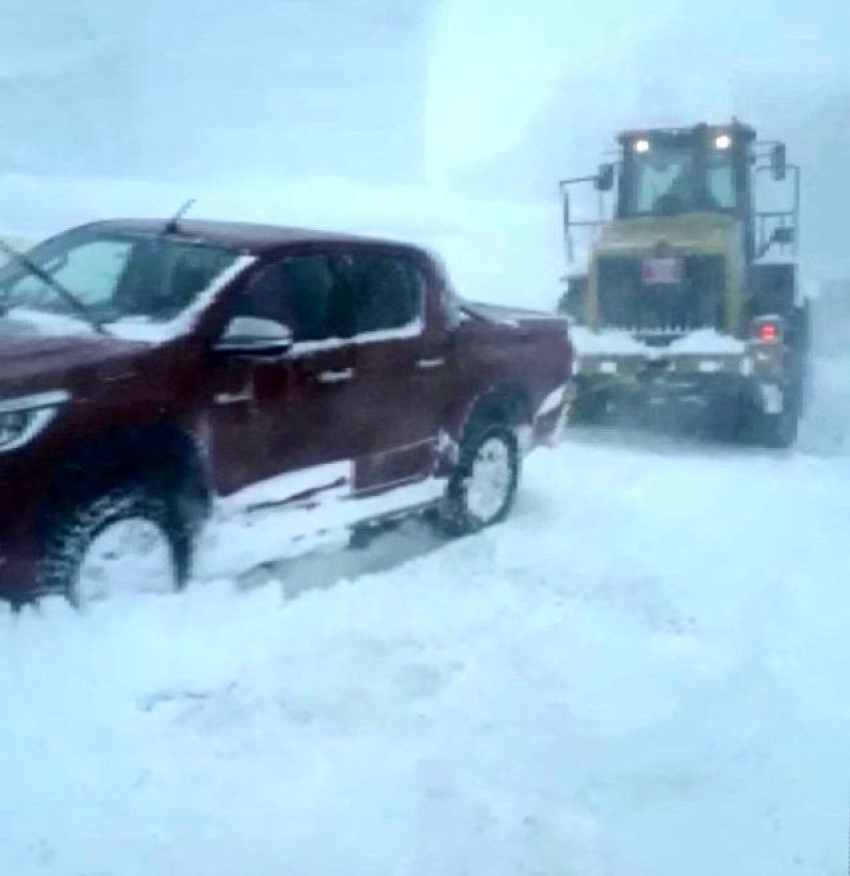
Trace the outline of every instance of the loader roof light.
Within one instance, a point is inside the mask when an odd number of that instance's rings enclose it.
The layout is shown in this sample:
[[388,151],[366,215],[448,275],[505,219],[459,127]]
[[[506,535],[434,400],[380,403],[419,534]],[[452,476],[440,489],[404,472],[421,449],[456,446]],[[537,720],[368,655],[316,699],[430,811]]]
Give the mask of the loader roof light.
[[650,148],[650,142],[646,139],[640,139],[635,141],[634,148],[635,152],[642,154],[647,153]]
[[730,135],[725,133],[721,133],[715,138],[714,145],[719,150],[726,150],[730,148],[732,144],[732,139]]

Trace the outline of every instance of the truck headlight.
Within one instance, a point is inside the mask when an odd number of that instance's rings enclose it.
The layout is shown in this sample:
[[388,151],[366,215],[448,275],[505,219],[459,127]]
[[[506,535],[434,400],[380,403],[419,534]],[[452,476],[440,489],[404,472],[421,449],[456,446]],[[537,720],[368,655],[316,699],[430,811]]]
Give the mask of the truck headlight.
[[0,452],[10,451],[26,444],[42,431],[54,418],[60,406],[70,398],[66,391],[55,391],[30,395],[9,399],[0,399]]

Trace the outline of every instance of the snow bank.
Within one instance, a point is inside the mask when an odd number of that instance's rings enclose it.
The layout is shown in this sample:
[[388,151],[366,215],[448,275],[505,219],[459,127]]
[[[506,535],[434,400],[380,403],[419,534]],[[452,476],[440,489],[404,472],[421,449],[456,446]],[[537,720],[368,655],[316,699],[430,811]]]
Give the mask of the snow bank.
[[[148,876],[152,874],[346,876],[530,876],[714,876],[724,872],[763,876],[837,876],[846,872],[846,769],[850,723],[845,676],[850,657],[850,561],[843,550],[849,513],[850,368],[844,359],[815,362],[816,387],[797,453],[781,454],[578,431],[561,448],[532,455],[514,518],[489,532],[447,545],[413,524],[360,553],[332,552],[280,565],[269,557],[239,581],[197,583],[181,596],[112,600],[79,617],[59,602],[0,618],[0,776],[0,873],[18,876]],[[417,240],[447,253],[461,291],[472,298],[543,306],[559,267],[539,229],[559,227],[542,208],[473,203],[420,190],[395,192],[313,181],[310,186],[209,187],[206,215],[367,231]],[[78,221],[121,213],[167,215],[186,193],[138,184],[111,186],[5,178],[0,187],[21,231],[47,232]],[[242,549],[272,546],[275,532],[234,529],[216,544],[217,560],[247,561]]]
[[[509,523],[478,536],[442,546],[412,525],[366,551],[265,570],[273,584],[245,593],[224,582],[196,586],[181,596],[112,601],[77,618],[59,602],[5,621],[0,632],[0,696],[7,705],[0,735],[0,872],[13,874],[271,874],[580,874],[588,876],[843,874],[846,857],[846,764],[850,711],[844,698],[850,604],[845,598],[850,562],[838,551],[850,513],[847,459],[684,446],[663,438],[637,446],[615,436],[577,433],[567,445],[531,456],[516,515]],[[383,553],[394,555],[390,568],[354,577],[363,566],[381,569]]]

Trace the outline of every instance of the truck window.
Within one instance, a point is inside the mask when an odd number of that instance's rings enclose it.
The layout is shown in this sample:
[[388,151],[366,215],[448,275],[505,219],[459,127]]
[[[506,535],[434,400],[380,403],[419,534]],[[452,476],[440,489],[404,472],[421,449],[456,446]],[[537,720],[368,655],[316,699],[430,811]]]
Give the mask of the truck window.
[[375,253],[357,253],[350,258],[350,303],[353,333],[358,334],[402,328],[413,323],[421,316],[422,304],[422,279],[408,258],[397,254]]
[[289,327],[296,342],[323,340],[340,334],[334,316],[333,298],[337,289],[337,279],[326,255],[306,255],[287,257],[266,267],[254,276],[236,306],[235,315],[257,317],[273,320]]

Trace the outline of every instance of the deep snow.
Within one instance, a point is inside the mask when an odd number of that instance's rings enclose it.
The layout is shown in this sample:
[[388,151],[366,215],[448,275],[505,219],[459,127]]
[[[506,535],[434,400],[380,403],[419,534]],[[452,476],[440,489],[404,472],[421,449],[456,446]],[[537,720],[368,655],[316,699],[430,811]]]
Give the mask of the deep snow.
[[[58,601],[0,623],[0,776],[0,874],[62,876],[349,874],[608,876],[843,874],[846,869],[849,708],[846,701],[849,558],[842,550],[850,511],[850,363],[835,354],[817,361],[813,401],[796,451],[781,453],[709,445],[686,438],[575,430],[562,447],[532,455],[514,517],[490,532],[448,545],[413,522],[358,552],[331,549],[294,561],[272,562],[273,526],[247,534],[238,524],[210,533],[205,579],[180,596],[114,600],[78,617]],[[210,187],[200,193],[205,215],[341,228],[416,240],[444,252],[460,292],[471,298],[552,308],[557,299],[558,251],[556,209],[373,187],[327,179],[264,186]],[[21,210],[18,231],[38,233],[100,215],[159,213],[186,194],[143,184],[43,183],[5,177],[0,187]],[[211,572],[244,567],[238,580],[208,580]]]
[[784,454],[700,444],[672,437],[575,430],[563,445],[531,456],[516,512],[507,524],[447,545],[414,522],[355,552],[334,551],[256,570],[233,582],[198,583],[181,596],[112,600],[77,617],[59,601],[5,620],[0,635],[0,695],[5,706],[0,738],[0,874],[76,876],[335,874],[519,874],[605,876],[842,874],[846,871],[847,774],[850,710],[846,698],[850,563],[843,547],[850,514],[846,362],[820,361],[815,407],[797,451]]
[[[815,403],[796,451],[784,455],[642,434],[576,430],[562,447],[533,456],[513,519],[488,533],[447,545],[414,523],[358,552],[332,551],[249,569],[238,580],[199,582],[179,597],[112,600],[79,617],[58,601],[0,620],[0,876],[328,876],[332,874],[606,876],[845,874],[848,806],[847,577],[850,362],[819,361]],[[213,4],[226,18],[172,4],[106,4],[18,3],[6,9],[5,102],[10,108],[0,178],[4,229],[36,237],[79,222],[119,215],[169,215],[191,195],[200,199],[193,215],[387,234],[433,246],[445,255],[461,292],[470,298],[553,308],[563,267],[556,178],[590,171],[617,127],[744,115],[767,137],[782,137],[806,171],[807,249],[817,255],[814,281],[846,272],[843,216],[849,176],[834,173],[849,98],[835,88],[847,56],[836,0],[765,15],[761,4],[667,2],[653,6],[544,4],[530,16],[522,3],[443,2],[430,40],[427,91],[418,92],[374,40],[363,41],[363,25],[397,4],[351,1],[363,9],[353,30],[333,4]],[[283,49],[268,16],[315,14],[337,76],[268,75],[322,64],[303,28],[291,28]],[[164,167],[176,183],[115,178],[128,163]],[[382,187],[340,178],[353,164],[406,183]],[[220,531],[211,560],[246,562],[240,545],[223,546]],[[700,53],[679,53],[675,81],[669,76],[670,47],[699,43]],[[355,136],[339,151],[337,133],[348,126]],[[422,122],[425,155],[410,146]],[[259,77],[287,88],[245,88]],[[251,63],[226,63],[248,45]],[[359,134],[379,138],[378,160]],[[717,89],[717,70],[734,86]]]

